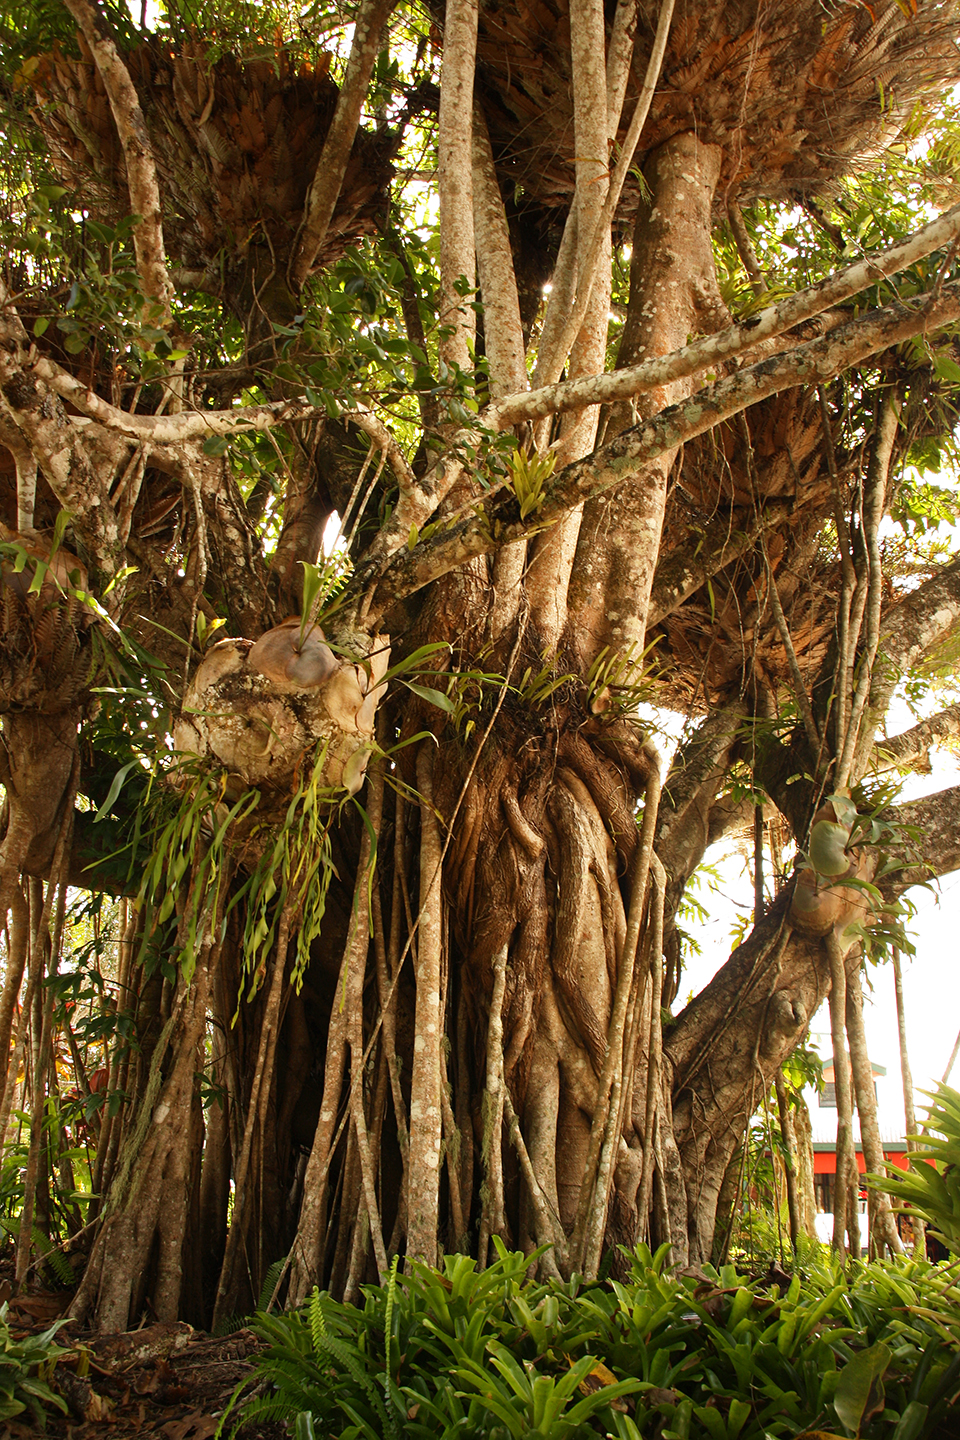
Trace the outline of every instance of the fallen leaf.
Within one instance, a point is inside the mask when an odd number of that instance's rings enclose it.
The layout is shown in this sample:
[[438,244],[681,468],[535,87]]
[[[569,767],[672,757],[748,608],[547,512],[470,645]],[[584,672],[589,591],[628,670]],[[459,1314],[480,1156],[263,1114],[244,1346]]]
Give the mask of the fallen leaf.
[[197,1412],[183,1419],[164,1423],[160,1428],[160,1433],[172,1440],[209,1440],[216,1432],[219,1421],[215,1418]]
[[61,1294],[57,1295],[43,1294],[35,1296],[18,1296],[10,1300],[9,1307],[10,1312],[18,1311],[38,1321],[47,1321],[60,1317],[70,1297]]
[[[580,1383],[578,1387],[583,1394],[590,1395],[607,1386],[618,1384],[617,1378],[602,1362],[598,1360]],[[627,1405],[620,1399],[615,1399],[610,1402],[613,1409],[623,1412],[627,1411]],[[568,1363],[572,1368],[574,1361],[568,1356]]]

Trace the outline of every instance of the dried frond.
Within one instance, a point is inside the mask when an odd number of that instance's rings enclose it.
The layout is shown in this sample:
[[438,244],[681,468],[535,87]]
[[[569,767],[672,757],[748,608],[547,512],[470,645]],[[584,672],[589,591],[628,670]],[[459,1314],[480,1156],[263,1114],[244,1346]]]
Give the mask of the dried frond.
[[[879,11],[864,5],[842,4],[828,17],[818,0],[776,0],[761,9],[729,0],[722,6],[675,16],[663,72],[639,146],[639,159],[680,133],[694,128],[703,144],[719,143],[726,150],[717,196],[775,200],[825,192],[906,123],[916,95],[960,79],[957,6],[928,0],[909,16],[892,0]],[[549,207],[568,204],[574,185],[574,144],[569,59],[569,17],[565,0],[483,0],[478,45],[480,91],[498,164],[527,200]],[[640,12],[632,81],[624,111],[629,114],[650,45],[657,12]],[[625,186],[620,215],[633,213],[641,197],[635,180]]]
[[[154,41],[129,52],[126,59],[143,107],[166,206],[165,233],[171,258],[186,269],[201,270],[217,264],[221,254],[237,255],[264,233],[274,253],[288,253],[301,221],[307,188],[315,170],[337,102],[338,88],[327,73],[329,62],[315,67],[241,60],[226,54],[210,65],[200,44],[174,52]],[[101,217],[115,220],[129,212],[123,158],[100,77],[88,53],[75,62],[56,52],[42,57],[31,77],[38,98],[34,112],[64,183],[84,196]],[[382,211],[399,137],[394,131],[357,133],[345,182],[317,268],[327,265],[374,228]]]

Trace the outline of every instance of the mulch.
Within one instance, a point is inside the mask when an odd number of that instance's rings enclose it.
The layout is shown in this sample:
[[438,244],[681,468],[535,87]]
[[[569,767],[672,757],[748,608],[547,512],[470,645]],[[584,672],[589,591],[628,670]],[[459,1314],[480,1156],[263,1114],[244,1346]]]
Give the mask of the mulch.
[[[53,1440],[123,1440],[146,1436],[174,1440],[213,1440],[220,1418],[239,1382],[254,1380],[254,1359],[264,1344],[249,1328],[221,1337],[212,1337],[180,1322],[149,1324],[126,1334],[90,1336],[68,1323],[58,1331],[55,1342],[69,1352],[48,1380],[68,1404],[69,1414],[50,1410],[45,1433]],[[8,1300],[7,1320],[13,1336],[42,1333],[62,1315],[70,1297],[62,1291],[17,1296]],[[28,1415],[0,1424],[0,1440],[36,1440],[37,1427]],[[241,1440],[279,1440],[290,1433],[283,1423],[244,1428]]]

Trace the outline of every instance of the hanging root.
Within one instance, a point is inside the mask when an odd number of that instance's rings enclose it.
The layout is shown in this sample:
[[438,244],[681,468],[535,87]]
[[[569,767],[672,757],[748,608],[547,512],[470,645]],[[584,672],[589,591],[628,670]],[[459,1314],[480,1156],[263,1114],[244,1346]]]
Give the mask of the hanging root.
[[273,974],[260,1028],[260,1040],[241,1147],[234,1174],[234,1201],[232,1217],[213,1313],[212,1326],[215,1331],[223,1318],[228,1285],[232,1276],[237,1253],[245,1235],[250,1211],[250,1164],[255,1134],[259,1131],[262,1145],[267,1107],[272,1086],[277,1033],[280,1025],[280,1013],[290,932],[290,914],[293,901],[288,899],[281,914],[273,960]]
[[859,1255],[859,1230],[857,1219],[856,1165],[852,1131],[852,1100],[849,1068],[847,1062],[845,1019],[846,1011],[846,977],[845,958],[835,931],[830,930],[824,940],[830,964],[831,982],[829,1001],[838,1122],[837,1129],[833,1248],[843,1256],[845,1234],[849,1234],[851,1254]]
[[[651,866],[655,861],[653,843],[660,787],[659,772],[655,767],[648,778],[640,843],[635,855],[625,934],[623,938],[603,1064],[600,1071],[597,1103],[594,1113],[571,1254],[589,1275],[594,1256],[599,1264],[599,1250],[606,1221],[614,1154],[618,1151],[624,1116],[630,1112],[624,1104],[623,1076],[632,1074],[636,1039],[630,1019],[643,1004],[644,971],[638,975],[636,962]],[[657,965],[662,947],[663,886],[659,887],[660,941],[657,947]]]
[[[551,958],[553,976],[566,1009],[598,1075],[603,1071],[606,1039],[596,1010],[585,992],[585,982],[592,983],[600,968],[600,957],[595,951],[603,945],[602,926],[588,926],[590,892],[593,882],[590,870],[594,856],[591,836],[582,809],[564,785],[558,785],[551,797],[551,812],[557,824],[560,849],[560,872],[558,878],[554,940]],[[601,966],[606,971],[605,946]]]
[[[359,995],[355,989],[354,1002],[348,1009],[348,1019],[351,1067],[350,1112],[353,1125],[362,1182],[366,1221],[366,1235],[373,1247],[379,1279],[386,1277],[388,1265],[376,1192],[374,1160],[370,1146],[365,1113],[363,1075],[364,1063],[362,981],[360,977]],[[376,882],[370,880],[368,873],[373,857],[369,832],[365,826],[364,840],[365,847],[361,854],[360,873],[366,880],[355,915],[355,925],[369,935],[369,895]],[[382,818],[383,780],[381,767],[377,764],[375,776],[371,778],[367,807],[367,819],[375,835],[379,837]],[[352,1262],[345,1297],[350,1298],[357,1290],[357,1275]],[[363,967],[365,971],[367,946],[363,943]]]
[[482,1268],[487,1264],[490,1235],[502,1235],[504,1226],[504,1210],[502,1144],[503,1115],[506,1091],[503,1058],[503,1005],[505,992],[508,947],[505,943],[493,957],[494,984],[489,1011],[486,1058],[486,1085],[483,1101],[483,1136],[482,1153],[484,1168],[484,1178],[481,1189],[483,1203],[478,1251],[478,1265]]
[[[293,1245],[288,1303],[301,1304],[313,1286],[321,1282],[322,1254],[329,1203],[329,1176],[335,1148],[350,1118],[354,1115],[352,1094],[338,1125],[348,1044],[356,1042],[356,1032],[351,1033],[351,1016],[362,1012],[364,982],[369,941],[369,920],[370,866],[373,854],[369,828],[365,825],[353,897],[352,920],[337,980],[336,997],[329,1020],[320,1113],[304,1177],[303,1197],[297,1234]],[[350,1128],[347,1148],[355,1154],[356,1128]],[[351,1067],[361,1090],[362,1060],[359,1069]],[[341,1235],[349,1228],[342,1224]]]
[[441,1085],[443,912],[441,886],[442,847],[433,797],[434,746],[431,740],[422,745],[417,756],[417,783],[421,798],[420,888],[415,979],[414,1051],[411,1080],[409,1161],[406,1178],[408,1254],[436,1264],[439,1214],[439,1173],[442,1133]]

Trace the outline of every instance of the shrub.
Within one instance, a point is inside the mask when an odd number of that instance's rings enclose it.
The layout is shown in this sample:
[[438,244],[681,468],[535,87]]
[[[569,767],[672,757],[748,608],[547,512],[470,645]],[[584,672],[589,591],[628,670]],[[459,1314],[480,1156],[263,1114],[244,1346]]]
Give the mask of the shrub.
[[941,1239],[952,1253],[960,1255],[960,1093],[941,1082],[935,1092],[928,1092],[931,1102],[923,1133],[919,1138],[924,1147],[907,1153],[909,1171],[893,1176],[869,1175],[868,1182],[873,1188],[885,1191],[905,1203],[897,1208],[918,1213],[937,1238]]
[[46,1378],[65,1351],[53,1343],[53,1338],[63,1321],[58,1321],[39,1336],[28,1335],[20,1339],[13,1338],[7,1319],[7,1303],[0,1306],[0,1421],[6,1421],[29,1410],[34,1420],[43,1429],[45,1425],[46,1407],[53,1406],[66,1413],[67,1407],[62,1398],[52,1390]]
[[926,1440],[960,1434],[950,1403],[960,1381],[957,1331],[945,1318],[960,1297],[947,1273],[925,1262],[873,1263],[844,1274],[827,1254],[803,1277],[795,1275],[785,1293],[742,1278],[731,1266],[682,1277],[666,1272],[666,1246],[654,1254],[639,1246],[627,1281],[589,1284],[530,1281],[530,1258],[499,1248],[497,1261],[483,1272],[465,1255],[447,1256],[440,1271],[421,1266],[365,1289],[363,1307],[346,1306],[317,1291],[303,1310],[284,1316],[257,1316],[256,1327],[269,1344],[259,1361],[259,1393],[245,1399],[236,1391],[221,1425],[293,1419],[297,1436],[379,1440],[383,1437],[614,1437],[618,1440],[767,1440],[810,1432],[875,1440]]

